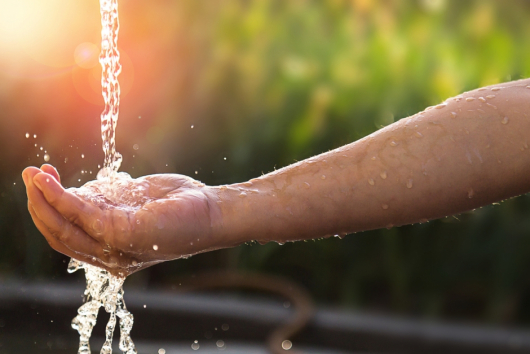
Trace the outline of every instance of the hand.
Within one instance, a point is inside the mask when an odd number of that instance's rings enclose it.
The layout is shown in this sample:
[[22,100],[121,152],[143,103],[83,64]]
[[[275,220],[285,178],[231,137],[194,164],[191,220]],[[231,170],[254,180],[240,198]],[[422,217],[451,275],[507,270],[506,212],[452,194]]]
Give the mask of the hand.
[[29,210],[35,224],[53,249],[59,252],[87,263],[104,268],[116,275],[125,276],[154,264],[228,246],[215,241],[216,225],[220,224],[220,213],[216,201],[217,197],[216,190],[186,176],[171,174],[154,175],[122,181],[119,191],[121,199],[126,200],[128,205],[114,203],[104,197],[101,192],[104,186],[100,181],[89,182],[82,188],[65,190],[61,185],[58,172],[50,165],[44,165],[40,168],[29,167],[24,170],[23,177],[27,190]]

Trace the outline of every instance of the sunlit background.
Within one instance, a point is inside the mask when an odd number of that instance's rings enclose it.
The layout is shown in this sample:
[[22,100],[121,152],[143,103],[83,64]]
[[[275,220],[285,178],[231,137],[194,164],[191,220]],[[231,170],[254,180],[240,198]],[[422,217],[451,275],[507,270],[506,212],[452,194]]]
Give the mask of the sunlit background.
[[[461,92],[486,85],[530,76],[530,2],[521,0],[482,1],[319,0],[121,0],[120,5],[120,34],[122,102],[117,132],[117,147],[124,157],[122,168],[134,177],[155,173],[182,173],[211,185],[243,181],[358,139],[386,125]],[[152,267],[131,277],[128,285],[149,288],[171,287],[177,276],[215,269],[255,271],[285,276],[306,287],[319,305],[412,317],[530,327],[530,198],[524,196],[468,213],[420,225],[366,232],[346,237],[283,245],[247,245]],[[98,60],[100,35],[99,1],[95,0],[1,0],[0,5],[0,282],[4,279],[72,279],[66,272],[65,257],[52,251],[30,221],[20,173],[27,165],[41,165],[45,150],[59,170],[66,186],[78,186],[93,178],[102,159],[99,116],[103,108]]]

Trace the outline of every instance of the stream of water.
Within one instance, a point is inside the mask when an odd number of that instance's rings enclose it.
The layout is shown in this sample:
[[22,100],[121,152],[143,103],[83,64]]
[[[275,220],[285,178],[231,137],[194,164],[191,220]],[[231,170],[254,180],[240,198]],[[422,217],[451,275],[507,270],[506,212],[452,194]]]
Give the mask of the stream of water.
[[[85,297],[84,303],[78,310],[78,315],[72,320],[72,327],[79,332],[80,340],[78,354],[91,354],[89,341],[94,327],[97,321],[97,316],[101,306],[111,315],[106,327],[106,337],[100,354],[111,354],[113,336],[117,321],[119,321],[120,331],[119,347],[122,352],[128,354],[137,354],[136,349],[130,335],[134,321],[133,316],[127,309],[123,297],[123,284],[126,278],[113,276],[104,269],[71,259],[67,271],[71,273],[84,268],[87,285],[84,293]],[[102,28],[101,52],[99,60],[102,67],[102,92],[105,104],[105,108],[101,115],[101,131],[103,144],[104,158],[103,168],[98,172],[98,181],[103,188],[106,199],[114,200],[117,193],[113,190],[112,184],[116,179],[127,178],[127,174],[117,173],[122,161],[121,155],[116,151],[115,138],[115,131],[119,113],[120,91],[118,76],[121,72],[120,57],[117,44],[119,28],[118,7],[118,0],[100,0],[100,5]]]

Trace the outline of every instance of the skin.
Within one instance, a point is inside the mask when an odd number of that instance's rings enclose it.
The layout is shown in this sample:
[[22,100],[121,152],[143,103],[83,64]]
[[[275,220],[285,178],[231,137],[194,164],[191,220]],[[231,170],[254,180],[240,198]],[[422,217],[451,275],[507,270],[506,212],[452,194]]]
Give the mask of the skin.
[[[58,173],[52,166],[28,167],[23,173],[28,195],[28,207],[36,225],[54,249],[69,256],[103,267],[115,274],[124,276],[153,264],[215,249],[231,247],[253,240],[263,243],[271,241],[283,242],[346,234],[366,230],[421,222],[469,210],[530,191],[530,80],[525,79],[470,91],[410,117],[401,120],[351,144],[294,164],[247,182],[223,186],[207,186],[188,177],[168,174],[147,176],[130,182],[129,191],[143,185],[147,199],[140,209],[132,210],[87,202],[61,186]],[[158,228],[161,219],[165,227]]]

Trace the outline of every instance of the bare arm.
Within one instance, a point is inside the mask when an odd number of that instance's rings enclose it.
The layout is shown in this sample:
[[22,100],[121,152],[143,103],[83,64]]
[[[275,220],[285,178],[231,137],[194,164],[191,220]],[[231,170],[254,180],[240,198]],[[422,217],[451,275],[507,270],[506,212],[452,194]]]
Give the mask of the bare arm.
[[280,242],[306,239],[420,222],[469,210],[530,191],[530,78],[471,91],[408,118],[403,119],[360,140],[340,148],[300,162],[248,182],[218,188],[219,204],[223,216],[218,231],[241,242],[255,239],[264,242],[273,240]]
[[53,248],[68,255],[105,268],[117,274],[127,274],[160,262],[211,250],[234,246],[251,240],[281,242],[315,238],[419,222],[468,210],[530,191],[530,78],[471,91],[409,118],[403,119],[356,142],[295,164],[244,183],[214,187],[206,186],[188,177],[170,174],[147,176],[128,182],[127,193],[140,192],[139,208],[131,209],[92,204],[60,186],[59,174],[49,165],[27,168],[23,174],[28,194],[28,207],[35,223]]

